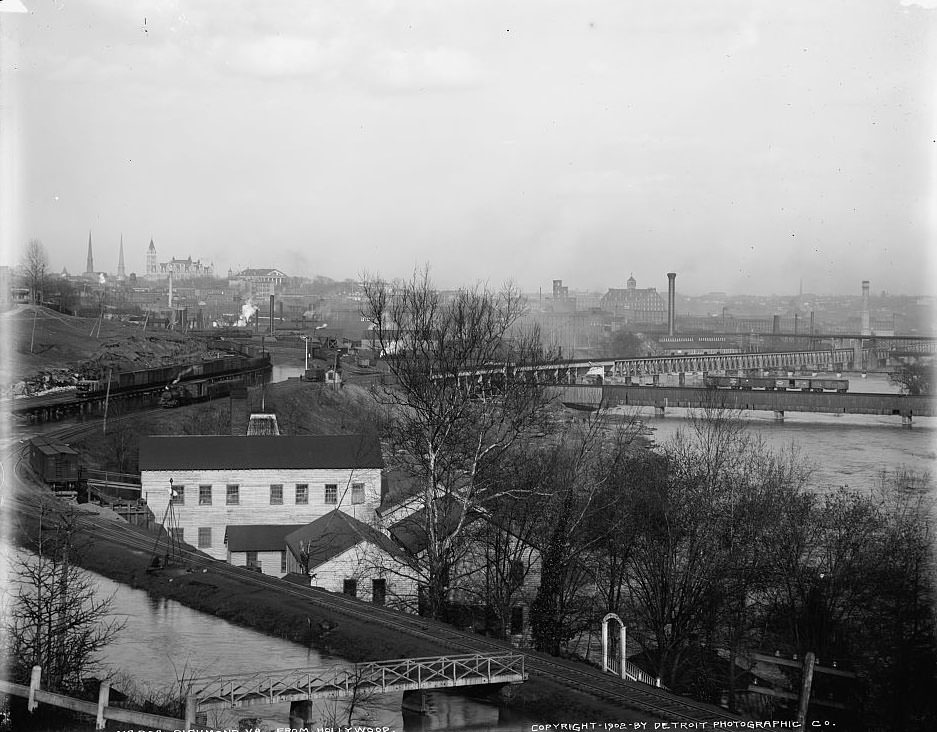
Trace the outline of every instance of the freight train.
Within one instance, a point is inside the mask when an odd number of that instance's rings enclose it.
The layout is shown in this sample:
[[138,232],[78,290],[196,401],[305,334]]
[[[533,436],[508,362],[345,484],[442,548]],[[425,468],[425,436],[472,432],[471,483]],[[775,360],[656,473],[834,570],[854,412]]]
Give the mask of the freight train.
[[201,401],[207,401],[228,396],[234,388],[243,386],[244,382],[239,378],[209,383],[202,381],[187,382],[185,381],[167,385],[161,394],[158,403],[161,408],[173,408]]
[[726,376],[704,375],[704,387],[712,389],[724,389],[817,392],[829,392],[844,393],[848,391],[849,383],[848,379],[837,378],[788,376]]
[[114,372],[101,379],[83,379],[78,382],[76,391],[79,398],[90,398],[102,396],[109,391],[112,396],[152,387],[164,386],[185,381],[199,381],[247,370],[264,368],[270,364],[269,353],[259,356],[246,358],[234,355],[183,366],[175,365],[136,371]]

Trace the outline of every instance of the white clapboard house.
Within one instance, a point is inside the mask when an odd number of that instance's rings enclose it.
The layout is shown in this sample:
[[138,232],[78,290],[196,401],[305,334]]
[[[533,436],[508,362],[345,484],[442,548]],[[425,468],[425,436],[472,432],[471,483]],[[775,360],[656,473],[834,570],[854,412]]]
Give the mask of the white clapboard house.
[[265,573],[283,575],[286,562],[284,536],[291,531],[238,528],[234,527],[280,526],[295,530],[337,509],[367,526],[374,523],[375,509],[380,505],[382,462],[380,445],[375,436],[343,435],[316,436],[154,436],[141,439],[139,460],[143,495],[158,522],[173,528],[181,540],[213,557],[239,564],[258,564]]

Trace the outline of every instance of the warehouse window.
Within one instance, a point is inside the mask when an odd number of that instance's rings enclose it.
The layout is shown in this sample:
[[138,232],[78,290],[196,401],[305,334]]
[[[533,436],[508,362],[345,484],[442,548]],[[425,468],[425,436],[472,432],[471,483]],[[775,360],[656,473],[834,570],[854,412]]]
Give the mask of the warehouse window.
[[365,492],[365,488],[363,483],[352,483],[352,504],[360,504],[364,503]]
[[172,531],[172,535],[175,541],[180,543],[184,543],[184,528],[177,528]]
[[270,505],[278,505],[283,503],[283,484],[272,484],[270,487]]
[[239,505],[239,485],[235,484],[228,484],[226,488],[226,505]]
[[171,503],[175,505],[184,505],[185,491],[185,487],[186,486],[182,485],[172,487]]
[[308,484],[296,484],[295,489],[296,490],[295,497],[295,503],[298,505],[304,505],[308,504]]
[[212,485],[199,485],[199,505],[212,505]]
[[326,484],[325,486],[324,499],[325,504],[337,504],[337,484]]
[[212,545],[212,532],[211,527],[198,527],[198,548],[210,548]]

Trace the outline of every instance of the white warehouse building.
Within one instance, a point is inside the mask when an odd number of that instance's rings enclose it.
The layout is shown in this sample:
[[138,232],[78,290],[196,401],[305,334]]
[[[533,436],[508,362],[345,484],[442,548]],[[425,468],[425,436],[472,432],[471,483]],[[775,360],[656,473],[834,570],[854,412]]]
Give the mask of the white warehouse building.
[[375,510],[380,504],[383,461],[377,437],[357,435],[303,436],[155,436],[141,439],[139,460],[143,495],[158,522],[173,528],[178,538],[219,560],[229,559],[226,537],[229,527],[266,525],[297,526],[306,524],[336,509],[367,525],[374,524]]

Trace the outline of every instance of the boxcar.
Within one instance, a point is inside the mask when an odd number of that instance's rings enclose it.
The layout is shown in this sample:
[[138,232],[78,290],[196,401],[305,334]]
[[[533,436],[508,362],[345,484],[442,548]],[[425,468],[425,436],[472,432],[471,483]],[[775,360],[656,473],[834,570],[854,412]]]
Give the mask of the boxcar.
[[30,445],[30,465],[43,482],[56,489],[72,489],[77,488],[79,481],[79,453],[67,445],[40,437],[32,439]]

